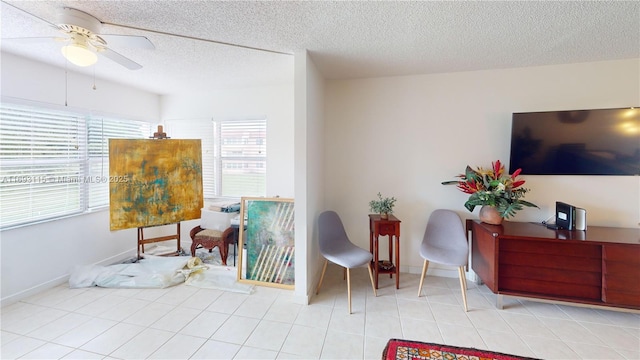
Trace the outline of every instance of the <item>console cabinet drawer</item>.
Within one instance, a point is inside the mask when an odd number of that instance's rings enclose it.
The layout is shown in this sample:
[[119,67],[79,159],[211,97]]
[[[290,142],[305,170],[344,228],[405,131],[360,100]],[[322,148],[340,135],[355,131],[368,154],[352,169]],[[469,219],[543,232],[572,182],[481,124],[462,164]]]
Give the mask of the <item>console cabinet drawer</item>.
[[575,244],[544,241],[513,239],[506,238],[504,239],[500,239],[500,251],[508,251],[540,255],[539,260],[544,261],[546,255],[557,255],[565,257],[590,258],[601,259],[601,247],[597,245],[584,244],[580,246],[576,246]]
[[626,292],[611,290],[603,289],[604,294],[602,299],[605,303],[613,305],[630,306],[635,308],[640,307],[640,293],[636,292]]
[[611,304],[631,306],[640,306],[640,251],[637,247],[614,244],[608,244],[603,246],[603,250],[602,265],[603,269],[602,286],[602,301]]
[[397,228],[395,224],[380,224],[378,227],[378,232],[380,236],[395,235],[396,235]]
[[585,244],[578,247],[574,245],[544,241],[539,241],[512,239],[501,239],[499,254],[499,290],[507,292],[520,292],[557,297],[574,298],[595,301],[599,301],[602,295],[601,291],[602,273],[601,246]]
[[603,246],[602,256],[604,260],[615,262],[619,262],[640,265],[640,249],[638,246],[615,244],[608,244]]

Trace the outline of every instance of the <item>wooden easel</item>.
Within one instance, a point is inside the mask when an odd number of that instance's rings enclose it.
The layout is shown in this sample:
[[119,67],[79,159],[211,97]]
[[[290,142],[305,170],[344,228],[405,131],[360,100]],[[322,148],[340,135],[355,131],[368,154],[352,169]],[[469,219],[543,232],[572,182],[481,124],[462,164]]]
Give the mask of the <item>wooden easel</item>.
[[[144,239],[143,229],[146,227],[138,227],[138,236],[137,257],[138,259],[142,258],[140,256],[141,252],[144,253],[144,245],[146,244],[165,241],[172,240],[177,240],[177,251],[160,255],[164,256],[173,255],[179,256],[181,252],[180,237],[180,221],[176,224],[177,226],[177,230],[176,234],[151,238]],[[163,126],[158,124],[157,130],[151,138],[154,139],[167,139],[169,138],[163,130]],[[150,226],[146,228],[152,227],[156,227],[154,226]],[[162,225],[155,225],[158,226],[164,226]],[[164,225],[170,225],[169,223]]]
[[157,132],[154,132],[154,135],[151,137],[149,138],[156,139],[167,139],[171,138],[167,136],[167,134],[163,131],[163,127],[162,125],[158,125],[157,128]]
[[[168,256],[170,255],[175,256],[179,256],[181,251],[180,236],[180,222],[176,223],[177,228],[177,232],[174,234],[144,239],[143,228],[157,227],[156,226],[144,227],[138,227],[138,235],[137,258],[139,259],[141,258],[140,254],[144,252],[144,245],[146,244],[165,241],[172,240],[177,240],[177,248],[176,252],[172,252],[164,254],[159,254],[162,256]],[[163,225],[156,225],[159,226],[165,226]],[[167,225],[172,225],[170,224],[164,224]]]

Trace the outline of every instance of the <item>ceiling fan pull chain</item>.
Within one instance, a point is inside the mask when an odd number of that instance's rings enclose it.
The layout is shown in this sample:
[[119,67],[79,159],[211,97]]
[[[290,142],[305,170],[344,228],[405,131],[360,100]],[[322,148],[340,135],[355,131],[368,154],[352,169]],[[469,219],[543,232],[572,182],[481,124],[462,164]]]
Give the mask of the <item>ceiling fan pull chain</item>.
[[69,106],[68,105],[68,73],[67,66],[68,62],[65,58],[65,107]]

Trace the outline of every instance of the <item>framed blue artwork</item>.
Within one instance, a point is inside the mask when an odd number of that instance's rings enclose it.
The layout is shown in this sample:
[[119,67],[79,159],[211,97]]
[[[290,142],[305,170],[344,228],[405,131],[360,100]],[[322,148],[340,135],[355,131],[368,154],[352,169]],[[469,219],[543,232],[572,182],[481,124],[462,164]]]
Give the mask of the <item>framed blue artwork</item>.
[[246,251],[240,251],[238,271],[238,281],[260,285],[289,289],[293,289],[295,284],[295,250],[294,199],[278,198],[243,197],[241,203],[241,219],[245,219],[246,223],[245,227],[240,226],[239,249]]

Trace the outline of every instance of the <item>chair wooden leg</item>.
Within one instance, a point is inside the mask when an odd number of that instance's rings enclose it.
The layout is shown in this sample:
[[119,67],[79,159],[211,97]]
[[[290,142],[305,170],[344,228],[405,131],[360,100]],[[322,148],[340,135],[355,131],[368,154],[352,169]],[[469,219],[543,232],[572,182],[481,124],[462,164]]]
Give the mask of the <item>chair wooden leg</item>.
[[426,260],[424,260],[424,262],[420,280],[418,293],[418,297],[420,297],[424,279],[425,276],[428,268],[429,262]]
[[221,257],[221,261],[224,266],[228,265],[227,264],[226,262],[227,260],[227,254],[228,254],[225,250],[224,241],[222,245],[218,245],[219,252]]
[[328,261],[326,258],[325,261],[321,275],[321,277],[317,286],[316,291],[316,296],[319,292],[319,290],[322,284],[325,273],[327,267]]
[[461,290],[462,288],[462,293],[464,308],[465,312],[467,312],[468,311],[466,295],[466,278],[464,268],[464,266],[462,266],[458,268],[460,280]]
[[372,269],[371,266],[372,266],[370,262],[367,266],[370,278],[373,292],[375,297],[377,297],[377,292],[375,286]]
[[346,274],[348,290],[348,310],[350,315],[352,313],[351,306],[351,293],[350,274],[350,269],[348,268],[346,268]]

